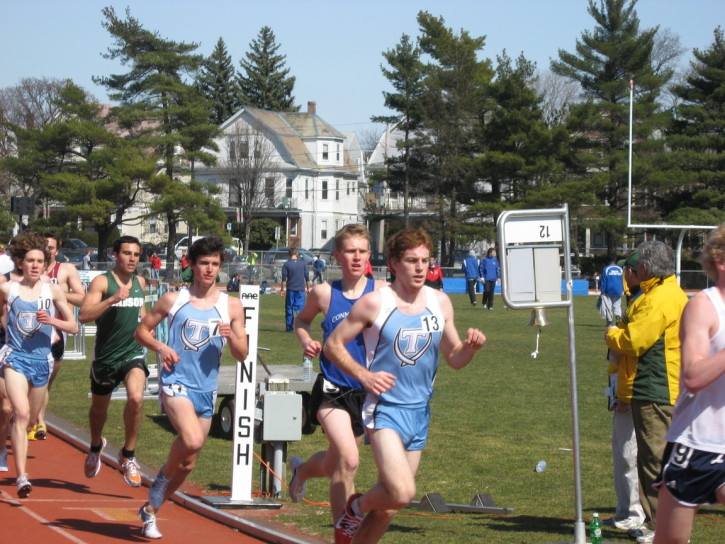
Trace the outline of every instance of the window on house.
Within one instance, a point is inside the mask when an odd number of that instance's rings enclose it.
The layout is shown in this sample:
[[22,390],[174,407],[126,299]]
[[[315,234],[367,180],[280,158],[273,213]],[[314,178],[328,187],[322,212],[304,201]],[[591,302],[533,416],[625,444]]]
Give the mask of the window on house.
[[298,220],[294,219],[293,218],[290,222],[290,236],[297,236],[297,234]]
[[327,234],[328,227],[326,226],[328,225],[327,220],[322,220],[321,223],[320,231],[320,235],[322,240],[327,240],[328,235]]
[[238,183],[236,179],[229,180],[228,193],[229,196],[228,201],[228,207],[236,207],[240,205],[240,199],[239,188]]
[[324,160],[328,160],[329,158],[329,148],[328,144],[323,144],[322,159]]
[[336,159],[339,163],[340,159],[340,146],[341,145],[337,144],[336,151]]
[[268,201],[270,206],[274,206],[275,188],[275,177],[269,177],[265,179],[265,197]]
[[340,184],[339,180],[337,180],[335,181],[336,187],[336,200],[340,201]]
[[347,189],[346,196],[349,196],[350,194],[350,182],[347,182]]
[[152,221],[149,225],[149,234],[157,234],[157,225],[156,221]]
[[289,178],[286,181],[286,197],[291,200],[292,196],[292,188],[293,180]]
[[328,181],[326,180],[322,180],[321,197],[324,201],[328,199]]

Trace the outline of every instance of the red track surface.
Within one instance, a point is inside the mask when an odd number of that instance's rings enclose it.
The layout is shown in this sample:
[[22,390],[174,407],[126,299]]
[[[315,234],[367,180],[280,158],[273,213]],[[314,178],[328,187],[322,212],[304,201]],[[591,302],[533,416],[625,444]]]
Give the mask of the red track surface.
[[[46,441],[30,441],[27,468],[33,489],[29,497],[22,499],[17,498],[12,451],[8,457],[9,472],[0,472],[0,542],[62,543],[87,544],[122,542],[147,542],[141,532],[141,523],[136,513],[147,497],[147,487],[132,488],[125,483],[120,472],[105,462],[98,476],[92,479],[87,479],[82,471],[86,453],[52,432]],[[158,542],[188,543],[219,542],[250,543],[273,542],[320,542],[300,535],[282,536],[276,533],[284,528],[252,519],[252,534],[259,535],[266,526],[271,526],[271,537],[260,539],[250,536],[169,501],[157,515],[158,526],[164,537]]]

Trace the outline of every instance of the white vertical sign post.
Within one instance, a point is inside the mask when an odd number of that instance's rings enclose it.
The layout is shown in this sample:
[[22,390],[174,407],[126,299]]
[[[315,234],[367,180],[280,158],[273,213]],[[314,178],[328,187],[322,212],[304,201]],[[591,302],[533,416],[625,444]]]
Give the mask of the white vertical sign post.
[[245,312],[245,325],[248,341],[248,357],[243,361],[237,361],[235,375],[235,398],[231,493],[230,497],[218,496],[203,497],[204,501],[213,506],[220,508],[259,507],[280,507],[279,503],[259,498],[252,498],[254,453],[254,439],[256,396],[256,370],[258,339],[259,311],[259,287],[255,285],[240,285],[239,297]]
[[[513,309],[537,309],[551,307],[566,307],[568,312],[570,390],[576,517],[574,527],[574,544],[586,544],[585,525],[583,521],[581,490],[581,474],[576,365],[571,268],[568,208],[566,204],[561,208],[553,209],[508,211],[500,215],[497,224],[497,235],[503,257],[500,261],[501,269],[502,296],[507,306]],[[561,291],[560,253],[563,257],[566,292],[562,300]]]
[[254,422],[256,402],[256,370],[258,339],[259,311],[259,287],[255,285],[240,286],[239,297],[245,312],[245,327],[248,338],[248,355],[246,361],[237,361],[235,377],[235,411],[233,444],[231,501],[252,501],[252,482],[254,451]]

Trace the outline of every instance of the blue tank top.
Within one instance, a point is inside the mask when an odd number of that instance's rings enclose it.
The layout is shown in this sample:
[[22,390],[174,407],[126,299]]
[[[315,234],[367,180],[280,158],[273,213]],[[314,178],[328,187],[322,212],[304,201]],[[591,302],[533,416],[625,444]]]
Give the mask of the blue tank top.
[[37,311],[44,310],[54,317],[56,313],[52,298],[50,283],[42,283],[39,298],[33,301],[26,301],[19,297],[20,284],[16,282],[11,282],[7,304],[7,322],[6,341],[8,346],[16,351],[39,359],[46,360],[51,352],[51,342],[53,327],[47,324],[43,325],[37,321]]
[[426,294],[426,306],[423,312],[413,315],[403,313],[399,310],[391,288],[386,286],[380,289],[381,301],[380,311],[372,326],[363,332],[367,352],[367,365],[370,372],[386,371],[398,377],[395,386],[378,397],[384,402],[414,408],[425,406],[433,396],[433,386],[438,366],[439,346],[445,324],[444,318],[438,302],[437,291],[429,287],[423,287]]
[[213,335],[214,322],[220,320],[226,323],[230,322],[228,307],[228,295],[221,292],[215,305],[206,311],[194,308],[190,302],[190,294],[188,289],[182,289],[167,317],[169,334],[168,345],[174,349],[181,360],[172,366],[171,371],[162,370],[160,381],[162,385],[180,384],[193,391],[200,392],[216,391],[218,384],[218,370],[222,352],[227,339]]
[[[331,334],[337,325],[347,317],[353,305],[358,299],[347,299],[342,292],[342,280],[331,281],[331,296],[328,311],[321,324],[323,331],[323,344]],[[325,356],[323,351],[320,355],[320,367],[326,379],[336,385],[358,389],[362,389],[362,384],[342,371]],[[346,348],[350,355],[361,365],[365,366],[366,354],[364,340],[362,334],[346,344]],[[368,279],[361,296],[373,291],[375,287],[375,279]]]

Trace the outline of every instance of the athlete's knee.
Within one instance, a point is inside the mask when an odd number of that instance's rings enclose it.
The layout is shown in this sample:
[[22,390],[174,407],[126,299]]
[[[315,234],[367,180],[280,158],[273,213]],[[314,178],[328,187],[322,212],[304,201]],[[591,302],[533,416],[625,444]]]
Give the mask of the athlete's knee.
[[143,391],[127,391],[127,406],[134,411],[138,411],[142,410],[144,397]]
[[415,497],[416,489],[415,481],[397,481],[394,483],[386,485],[386,489],[391,506],[398,511],[408,506],[410,502]]
[[349,452],[341,454],[338,460],[338,465],[337,469],[344,474],[354,476],[359,466],[359,455],[356,449]]
[[205,442],[205,437],[203,433],[199,432],[200,433],[189,433],[184,436],[181,440],[185,451],[188,455],[197,455],[201,450]]

